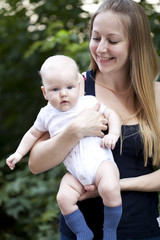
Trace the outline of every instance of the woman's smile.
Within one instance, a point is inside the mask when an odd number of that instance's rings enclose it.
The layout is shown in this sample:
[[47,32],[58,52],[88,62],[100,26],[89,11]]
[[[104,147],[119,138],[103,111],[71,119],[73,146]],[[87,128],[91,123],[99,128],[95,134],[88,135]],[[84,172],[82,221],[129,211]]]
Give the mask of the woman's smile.
[[114,57],[102,57],[97,55],[97,60],[101,63],[108,63],[115,59]]

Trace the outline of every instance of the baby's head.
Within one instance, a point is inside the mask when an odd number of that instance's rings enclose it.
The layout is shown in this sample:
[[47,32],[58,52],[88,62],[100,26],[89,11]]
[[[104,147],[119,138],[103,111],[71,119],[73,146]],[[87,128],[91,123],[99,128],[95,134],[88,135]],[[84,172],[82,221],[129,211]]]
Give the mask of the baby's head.
[[49,101],[53,107],[54,107],[62,111],[66,111],[70,109],[74,106],[75,106],[78,101],[79,95],[79,87],[80,83],[78,77],[79,73],[78,71],[78,67],[75,61],[71,58],[67,56],[61,55],[56,55],[48,58],[43,64],[40,70],[40,74],[42,79],[43,86],[41,88],[43,92],[45,99]]

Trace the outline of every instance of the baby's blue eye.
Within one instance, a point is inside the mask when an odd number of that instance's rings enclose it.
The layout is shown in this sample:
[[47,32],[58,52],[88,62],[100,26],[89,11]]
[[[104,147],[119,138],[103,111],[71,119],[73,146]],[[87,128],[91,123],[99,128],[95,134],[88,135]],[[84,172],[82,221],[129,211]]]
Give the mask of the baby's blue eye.
[[53,88],[53,91],[58,91],[58,88]]
[[68,89],[72,89],[74,87],[72,86],[68,86]]

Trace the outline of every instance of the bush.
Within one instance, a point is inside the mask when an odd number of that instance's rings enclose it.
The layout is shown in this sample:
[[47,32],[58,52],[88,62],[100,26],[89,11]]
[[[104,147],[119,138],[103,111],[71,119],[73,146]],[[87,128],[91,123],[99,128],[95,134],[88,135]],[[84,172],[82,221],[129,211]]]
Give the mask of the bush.
[[14,171],[10,171],[6,165],[5,167],[5,160],[2,160],[0,164],[0,181],[1,187],[0,210],[1,219],[0,222],[0,230],[1,240],[55,240],[59,239],[59,231],[58,227],[59,223],[59,215],[60,211],[56,201],[56,196],[58,189],[60,180],[64,173],[64,169],[63,165],[60,165],[51,170],[36,176],[31,173],[26,163],[27,159],[24,159],[24,161],[18,165],[18,166]]

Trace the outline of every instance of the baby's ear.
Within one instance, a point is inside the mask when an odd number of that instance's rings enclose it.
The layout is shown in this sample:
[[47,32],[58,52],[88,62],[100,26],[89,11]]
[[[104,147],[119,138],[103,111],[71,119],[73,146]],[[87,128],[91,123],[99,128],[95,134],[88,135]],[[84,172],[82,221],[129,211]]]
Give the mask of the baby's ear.
[[80,90],[80,96],[84,96],[85,95],[84,88],[84,80],[83,76],[79,73],[78,74],[78,82]]
[[43,93],[44,98],[47,100],[48,100],[46,92],[44,86],[41,86],[41,89]]

